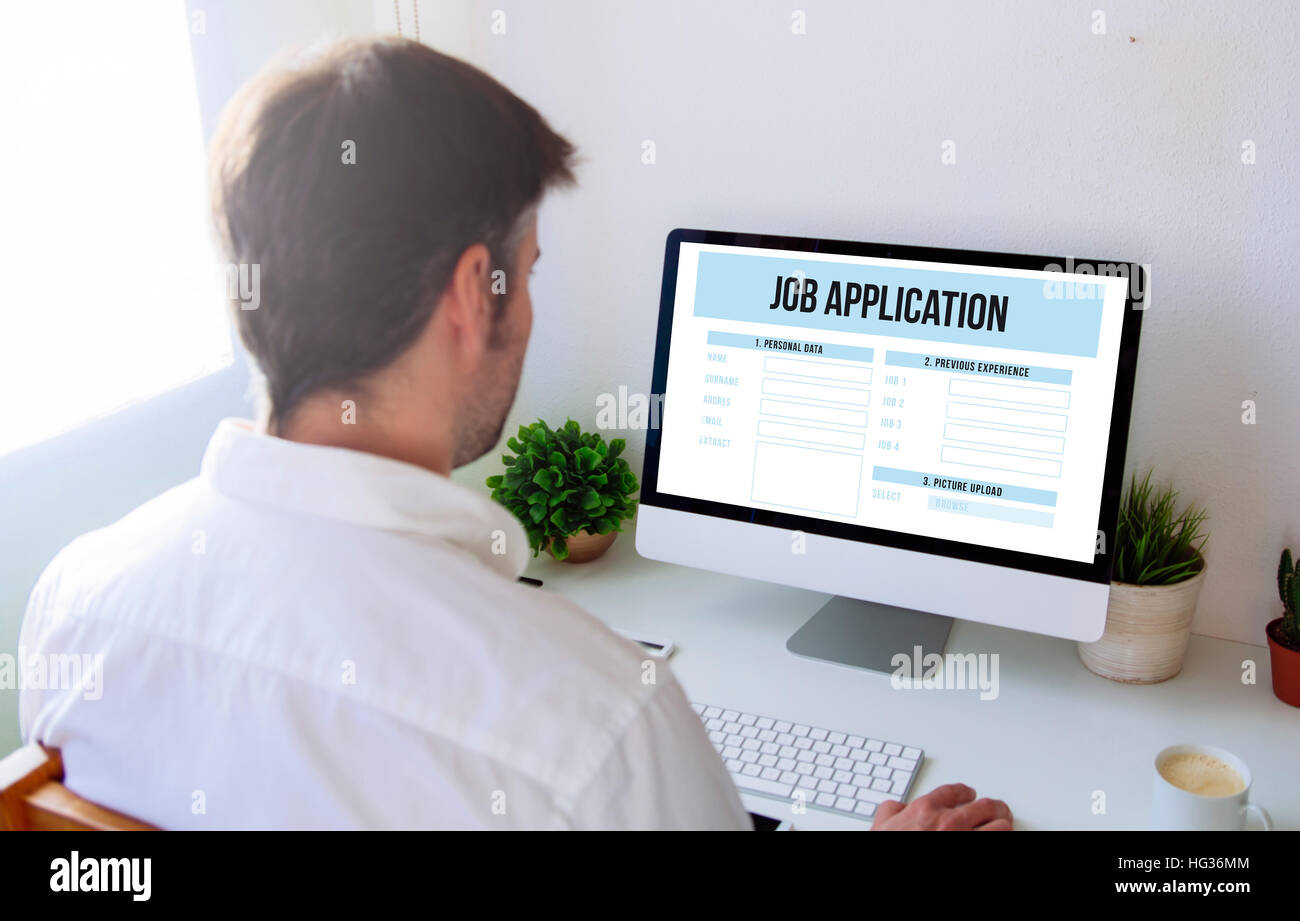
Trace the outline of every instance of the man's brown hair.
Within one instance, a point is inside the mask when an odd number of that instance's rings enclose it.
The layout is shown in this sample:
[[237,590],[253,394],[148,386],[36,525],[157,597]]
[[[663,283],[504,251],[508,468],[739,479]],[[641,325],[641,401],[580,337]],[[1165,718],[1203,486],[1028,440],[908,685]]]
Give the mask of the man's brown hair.
[[359,384],[367,375],[390,364],[415,341],[429,319],[462,252],[478,242],[488,246],[494,267],[513,270],[520,220],[551,185],[572,183],[573,147],[529,105],[482,71],[416,42],[396,37],[347,40],[265,70],[239,91],[224,112],[210,149],[210,181],[214,223],[230,264],[259,266],[259,307],[251,311],[231,303],[241,338],[265,375],[271,421],[283,422],[301,399],[324,388]]

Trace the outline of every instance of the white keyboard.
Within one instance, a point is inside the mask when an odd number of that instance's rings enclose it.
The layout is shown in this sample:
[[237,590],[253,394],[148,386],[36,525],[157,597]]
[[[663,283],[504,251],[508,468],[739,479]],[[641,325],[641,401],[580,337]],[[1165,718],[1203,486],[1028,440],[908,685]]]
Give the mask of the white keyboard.
[[740,790],[790,803],[801,799],[807,806],[861,819],[873,817],[878,805],[888,800],[905,800],[923,760],[923,750],[915,747],[695,702],[692,706],[703,721],[710,738]]

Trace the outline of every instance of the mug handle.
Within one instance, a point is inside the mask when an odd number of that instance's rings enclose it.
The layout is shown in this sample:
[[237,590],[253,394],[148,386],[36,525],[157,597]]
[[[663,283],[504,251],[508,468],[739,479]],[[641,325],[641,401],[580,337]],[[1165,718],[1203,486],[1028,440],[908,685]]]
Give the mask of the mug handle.
[[1262,825],[1264,831],[1273,831],[1273,826],[1271,817],[1265,808],[1255,803],[1248,803],[1242,807],[1241,811],[1243,815],[1243,824],[1246,815],[1253,811]]

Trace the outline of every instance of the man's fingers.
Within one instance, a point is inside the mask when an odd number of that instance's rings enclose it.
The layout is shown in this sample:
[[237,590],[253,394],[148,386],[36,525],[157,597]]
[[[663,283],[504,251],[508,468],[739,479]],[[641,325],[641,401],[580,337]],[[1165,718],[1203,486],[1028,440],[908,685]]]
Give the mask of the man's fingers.
[[975,831],[1013,831],[1013,822],[1007,819],[998,819],[977,827]]
[[916,802],[924,801],[934,808],[941,809],[962,806],[972,801],[976,795],[974,789],[964,784],[954,783],[938,787],[916,800]]
[[1005,802],[994,799],[984,798],[951,810],[941,819],[940,828],[945,830],[968,829],[978,828],[988,823],[1001,820],[1011,821],[1011,813]]
[[877,808],[873,822],[873,829],[881,825],[902,811],[905,807],[902,802],[894,800],[890,800],[880,804]]

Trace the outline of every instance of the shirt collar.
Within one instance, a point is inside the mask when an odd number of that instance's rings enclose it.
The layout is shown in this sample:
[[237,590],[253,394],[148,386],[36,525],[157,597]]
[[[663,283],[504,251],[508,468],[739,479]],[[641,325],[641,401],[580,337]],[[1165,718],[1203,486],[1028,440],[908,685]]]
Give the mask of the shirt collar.
[[222,494],[237,499],[344,522],[361,527],[404,533],[458,545],[507,578],[516,579],[527,565],[529,544],[524,530],[513,514],[483,494],[419,466],[381,456],[343,448],[304,444],[260,433],[247,420],[225,419],[217,426],[203,458],[201,476]]

